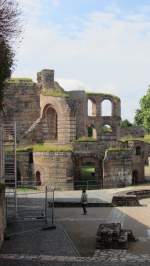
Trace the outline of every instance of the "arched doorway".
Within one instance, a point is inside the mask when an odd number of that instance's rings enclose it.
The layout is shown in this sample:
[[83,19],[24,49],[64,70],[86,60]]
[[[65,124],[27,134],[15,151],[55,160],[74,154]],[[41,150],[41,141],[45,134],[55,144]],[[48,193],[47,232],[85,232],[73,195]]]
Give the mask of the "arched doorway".
[[36,171],[36,184],[37,186],[41,186],[41,175],[40,171]]
[[102,188],[103,178],[103,169],[102,160],[101,160],[93,155],[93,154],[87,156],[83,155],[83,157],[81,156],[75,156],[74,159],[74,188],[76,189],[80,189],[84,188],[89,189],[95,189]]
[[139,174],[137,170],[133,170],[132,175],[132,185],[134,185],[138,184]]

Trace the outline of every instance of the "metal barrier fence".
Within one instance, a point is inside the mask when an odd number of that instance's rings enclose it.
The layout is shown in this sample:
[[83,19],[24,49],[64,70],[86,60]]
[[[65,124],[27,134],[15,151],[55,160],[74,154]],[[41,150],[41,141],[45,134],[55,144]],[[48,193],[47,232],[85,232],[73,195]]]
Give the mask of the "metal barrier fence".
[[[49,180],[48,179],[46,183],[50,183],[51,184],[47,185],[55,188],[55,190],[61,191],[59,190],[82,190],[83,188],[87,190],[91,190],[98,189],[102,188],[102,184],[101,184],[100,180],[98,181],[94,179],[80,179],[82,180],[77,180],[71,181],[69,179],[69,182],[65,181],[60,181],[52,182]],[[40,187],[44,186],[35,181],[18,181],[17,184],[17,188],[33,188],[40,190]],[[15,184],[13,180],[11,181],[6,183],[7,187],[11,188],[15,188]]]
[[50,222],[50,224],[54,224],[54,193],[55,191],[53,187],[49,186],[44,186],[36,187],[34,184],[34,187],[20,187],[16,189],[17,188],[6,188],[6,211],[7,221],[12,221],[17,219],[19,221],[32,220],[30,221],[37,220],[45,221],[46,227]]

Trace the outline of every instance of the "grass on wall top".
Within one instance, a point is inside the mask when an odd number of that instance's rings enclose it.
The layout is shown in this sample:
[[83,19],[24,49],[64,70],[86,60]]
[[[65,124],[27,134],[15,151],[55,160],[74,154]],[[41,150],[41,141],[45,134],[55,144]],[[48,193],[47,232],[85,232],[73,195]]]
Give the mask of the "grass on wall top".
[[33,80],[30,78],[12,78],[10,79],[9,79],[5,82],[8,84],[15,84],[26,83],[30,83],[28,84],[33,83]]
[[69,152],[73,150],[72,145],[59,145],[51,144],[47,143],[49,144],[38,144],[27,146],[18,147],[17,150],[17,152],[25,152],[29,151],[38,152]]
[[130,134],[129,136],[121,138],[121,141],[125,142],[126,141],[137,141],[135,140],[140,141],[142,141],[146,143],[149,143],[150,145],[150,135],[145,135],[144,138],[140,137],[142,138],[138,137],[140,138],[132,137]]
[[90,96],[103,96],[101,97],[107,96],[105,97],[109,96],[107,97],[113,97],[115,99],[120,100],[120,98],[118,96],[106,93],[90,92],[86,92],[87,95]]
[[98,140],[92,137],[86,137],[84,136],[79,138],[74,142],[95,142]]

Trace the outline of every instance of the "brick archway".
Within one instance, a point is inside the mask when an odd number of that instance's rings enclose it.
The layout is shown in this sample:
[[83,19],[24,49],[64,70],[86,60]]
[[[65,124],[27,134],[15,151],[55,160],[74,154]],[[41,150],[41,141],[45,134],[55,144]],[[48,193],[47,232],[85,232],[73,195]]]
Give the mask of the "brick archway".
[[[74,186],[76,190],[76,183],[80,183],[81,179],[82,181],[82,176],[81,169],[83,165],[87,165],[89,164],[93,165],[93,168],[95,168],[93,179],[95,180],[95,184],[96,184],[94,189],[102,188],[103,184],[103,161],[99,157],[94,154],[87,155],[83,155],[79,154],[81,155],[75,155],[73,159],[74,165]],[[91,177],[92,179],[92,176]]]

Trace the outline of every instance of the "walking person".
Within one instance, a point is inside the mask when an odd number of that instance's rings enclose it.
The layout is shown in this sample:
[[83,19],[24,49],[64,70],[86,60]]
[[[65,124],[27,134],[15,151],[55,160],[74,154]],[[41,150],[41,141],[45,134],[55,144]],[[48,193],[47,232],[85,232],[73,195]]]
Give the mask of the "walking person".
[[86,215],[87,213],[86,206],[87,208],[88,201],[87,194],[85,189],[83,189],[82,192],[81,199],[81,203],[83,210],[83,214]]

